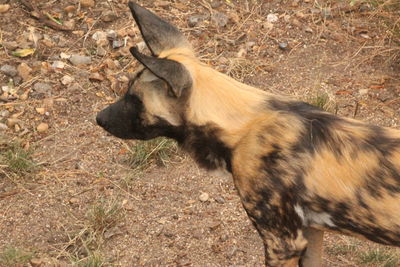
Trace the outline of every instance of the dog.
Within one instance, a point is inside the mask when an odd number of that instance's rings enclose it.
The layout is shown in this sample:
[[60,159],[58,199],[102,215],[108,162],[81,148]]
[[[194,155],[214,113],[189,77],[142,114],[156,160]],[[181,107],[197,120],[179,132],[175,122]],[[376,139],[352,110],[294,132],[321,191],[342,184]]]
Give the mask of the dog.
[[136,3],[129,2],[129,8],[152,55],[144,55],[134,47],[129,50],[142,66],[130,83],[127,93],[119,100],[97,114],[97,124],[118,138],[146,140],[161,136],[174,139],[185,150],[189,152],[200,166],[210,170],[223,169],[232,174],[234,183],[245,210],[263,240],[265,251],[265,264],[272,267],[279,266],[321,266],[321,251],[324,230],[356,236],[387,245],[400,246],[400,130],[369,125],[357,120],[339,117],[303,102],[272,94],[241,83],[215,70],[199,61],[187,39],[177,28]]

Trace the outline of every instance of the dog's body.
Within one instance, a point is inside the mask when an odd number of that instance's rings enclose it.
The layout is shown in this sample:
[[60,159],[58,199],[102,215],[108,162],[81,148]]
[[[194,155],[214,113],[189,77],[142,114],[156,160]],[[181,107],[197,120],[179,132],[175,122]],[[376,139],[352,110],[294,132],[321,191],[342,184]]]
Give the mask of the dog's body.
[[185,149],[191,153],[198,164],[208,169],[224,168],[231,173],[245,210],[263,239],[267,266],[296,266],[299,262],[305,266],[319,266],[321,262],[321,250],[323,231],[327,230],[361,237],[383,244],[400,246],[400,131],[392,129],[368,125],[355,120],[340,118],[304,103],[273,95],[238,82],[214,70],[198,61],[185,38],[178,30],[149,11],[133,3],[128,3],[153,57],[145,56],[132,48],[131,53],[145,66],[137,75],[124,98],[99,113],[97,119],[98,123],[113,135],[122,138],[147,140],[159,136],[164,136],[175,139]]

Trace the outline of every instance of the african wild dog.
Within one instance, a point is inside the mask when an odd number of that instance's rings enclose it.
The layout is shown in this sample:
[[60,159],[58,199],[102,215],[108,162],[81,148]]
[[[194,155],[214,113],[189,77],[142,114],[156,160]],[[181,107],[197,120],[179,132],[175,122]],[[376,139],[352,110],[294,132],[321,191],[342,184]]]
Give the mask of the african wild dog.
[[143,66],[129,85],[128,91],[122,99],[106,108],[97,115],[97,123],[110,133],[120,138],[146,140],[160,136],[172,138],[193,155],[198,164],[208,169],[224,168],[231,173],[245,210],[261,236],[265,247],[266,266],[321,266],[322,231],[330,231],[362,237],[383,244],[400,246],[400,131],[366,124],[355,120],[337,117],[305,103],[284,98],[243,84],[212,69],[198,60],[185,37],[176,28],[149,11],[130,1],[129,6],[152,56],[142,54],[132,47],[130,52]]

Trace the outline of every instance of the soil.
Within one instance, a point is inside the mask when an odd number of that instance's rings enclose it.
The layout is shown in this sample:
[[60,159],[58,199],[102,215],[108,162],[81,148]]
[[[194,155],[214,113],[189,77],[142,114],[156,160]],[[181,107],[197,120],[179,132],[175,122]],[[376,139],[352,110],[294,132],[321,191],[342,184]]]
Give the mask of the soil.
[[[263,248],[260,238],[246,216],[230,177],[212,175],[200,169],[183,152],[177,152],[164,167],[154,163],[143,171],[131,168],[129,161],[134,156],[130,150],[137,142],[120,140],[106,134],[94,121],[96,113],[124,93],[130,76],[138,66],[129,53],[129,47],[143,42],[124,1],[95,0],[92,7],[89,1],[30,1],[42,11],[74,28],[70,32],[53,29],[34,17],[21,2],[0,0],[0,4],[10,4],[10,10],[0,14],[0,66],[27,64],[33,71],[21,81],[21,71],[14,79],[0,72],[0,86],[9,86],[16,91],[0,99],[0,111],[9,110],[9,117],[0,117],[0,122],[6,124],[10,116],[18,117],[18,125],[0,131],[2,142],[18,142],[34,151],[32,157],[38,166],[35,171],[18,178],[8,176],[0,164],[0,250],[12,246],[31,251],[43,266],[71,266],[83,261],[93,253],[100,256],[106,264],[113,266],[261,266],[263,262]],[[333,111],[341,116],[353,117],[379,125],[400,129],[400,60],[399,33],[391,22],[400,13],[364,2],[353,5],[348,1],[192,1],[178,0],[158,1],[137,1],[179,27],[188,37],[203,60],[217,69],[242,81],[274,93],[309,101],[320,95],[326,95]],[[371,251],[382,250],[398,255],[400,251],[342,236],[326,234],[324,260],[325,266],[381,266],[379,261],[365,262],[362,256]],[[103,203],[115,204],[121,209],[113,217],[118,218],[91,238],[90,212]],[[75,54],[90,56],[91,64],[76,66],[64,57]],[[19,48],[36,48],[33,55],[21,57],[11,55]],[[105,43],[93,39],[93,33],[115,31]],[[34,85],[40,82],[50,85],[50,89],[39,89]],[[41,123],[49,124],[49,129],[42,132],[36,128]],[[65,84],[61,81],[66,74],[75,80]],[[203,192],[209,194],[205,202],[198,198]],[[112,42],[120,42],[123,47],[113,48]],[[66,65],[55,69],[54,64],[60,61]],[[270,14],[278,19],[269,23]],[[197,15],[198,21],[189,24]]]

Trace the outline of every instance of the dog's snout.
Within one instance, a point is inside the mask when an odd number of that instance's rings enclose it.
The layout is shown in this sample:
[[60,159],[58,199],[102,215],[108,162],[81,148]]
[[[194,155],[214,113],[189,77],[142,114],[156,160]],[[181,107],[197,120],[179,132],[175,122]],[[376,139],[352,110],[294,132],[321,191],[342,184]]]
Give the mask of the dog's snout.
[[96,117],[96,121],[98,125],[104,128],[105,124],[105,121],[102,115],[102,112],[99,112]]

